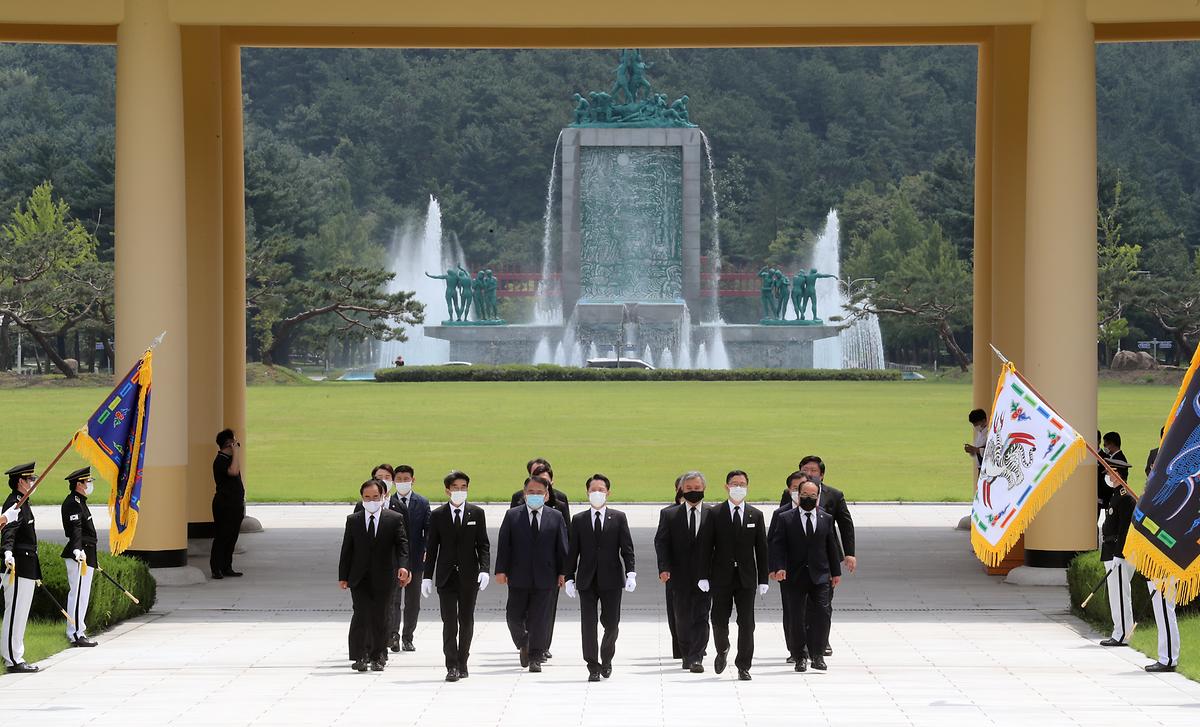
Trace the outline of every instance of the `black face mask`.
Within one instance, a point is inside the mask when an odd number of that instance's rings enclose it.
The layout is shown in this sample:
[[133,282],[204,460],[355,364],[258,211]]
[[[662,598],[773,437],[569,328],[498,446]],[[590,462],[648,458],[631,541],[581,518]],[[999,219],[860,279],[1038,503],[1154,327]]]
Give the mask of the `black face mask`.
[[704,491],[690,491],[683,493],[682,497],[688,502],[694,504],[701,502],[704,498]]
[[806,511],[810,511],[816,508],[817,504],[817,497],[801,497],[799,500],[799,507]]

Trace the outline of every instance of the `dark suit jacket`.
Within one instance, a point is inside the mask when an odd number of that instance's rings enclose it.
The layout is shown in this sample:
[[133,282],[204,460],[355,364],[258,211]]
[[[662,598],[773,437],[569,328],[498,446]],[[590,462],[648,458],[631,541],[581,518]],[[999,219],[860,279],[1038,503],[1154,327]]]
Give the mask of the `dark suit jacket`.
[[382,590],[396,585],[398,568],[408,568],[408,545],[406,529],[403,517],[387,509],[380,509],[376,523],[376,535],[373,539],[368,535],[366,519],[361,511],[347,516],[339,563],[339,580],[348,582],[352,588],[366,580],[373,589]]
[[[698,579],[708,579],[712,587],[751,588],[759,584],[768,584],[768,554],[766,525],[762,512],[748,503],[743,503],[741,515],[742,524],[740,528],[734,529],[731,510],[726,502],[713,507],[708,518],[701,527],[698,545],[699,555]],[[733,581],[735,563],[738,571],[739,582]]]
[[[839,539],[838,543],[839,553],[842,558],[855,555],[855,535],[854,524],[843,492],[822,482],[818,503],[818,508],[825,511],[833,517]],[[785,489],[780,502],[780,507],[791,506],[791,500],[789,492]]]
[[73,491],[66,498],[61,507],[62,520],[66,542],[60,556],[65,559],[74,559],[74,550],[79,549],[84,551],[87,564],[91,567],[97,567],[97,534],[86,498]]
[[[564,519],[564,521],[569,523],[571,518],[568,499],[561,491],[551,488],[546,500],[546,505],[558,511]],[[514,492],[510,499],[510,508],[524,505],[524,489]]]
[[[669,572],[672,581],[686,583],[694,587],[699,578],[699,558],[698,538],[693,538],[689,530],[687,503],[669,506],[660,511],[660,519],[654,540],[659,572]],[[705,523],[711,515],[711,506],[702,505],[700,513],[700,530],[703,531]]]
[[487,533],[484,511],[480,507],[468,503],[463,506],[462,526],[456,527],[453,522],[452,507],[446,503],[432,512],[429,519],[428,540],[423,567],[425,576],[431,579],[437,587],[444,587],[449,581],[456,568],[461,584],[469,586],[475,584],[479,573],[488,573],[490,566],[490,543]]
[[[19,511],[18,519],[5,525],[0,536],[0,556],[5,551],[13,551],[16,573],[18,577],[37,580],[42,578],[38,556],[38,543],[32,504],[28,501]],[[15,505],[21,496],[14,488],[4,502],[0,510],[6,510]],[[0,561],[0,569],[4,568]]]
[[1157,457],[1159,450],[1158,446],[1149,451],[1145,468],[1145,473],[1147,477],[1149,476]]
[[814,584],[829,583],[832,576],[841,576],[840,557],[838,550],[833,517],[817,508],[814,533],[811,538],[805,534],[802,509],[797,508],[782,513],[770,539],[770,568],[772,572],[786,570],[789,578],[798,577],[799,572],[806,571]]
[[505,574],[510,587],[537,589],[556,589],[559,575],[565,575],[568,545],[566,522],[558,511],[548,507],[542,507],[538,512],[539,527],[538,536],[534,538],[527,507],[523,504],[509,510],[502,520],[499,532],[495,572]]
[[419,577],[424,567],[426,544],[431,510],[429,500],[414,491],[408,497],[408,505],[406,513],[398,494],[393,493],[389,501],[389,508],[404,515],[407,520],[407,534],[409,542],[409,559],[414,578]]
[[577,514],[571,521],[567,562],[567,580],[574,580],[579,590],[606,590],[623,588],[627,573],[636,571],[633,542],[625,513],[606,506],[602,525],[600,541],[596,541],[594,530],[595,509],[590,508]]

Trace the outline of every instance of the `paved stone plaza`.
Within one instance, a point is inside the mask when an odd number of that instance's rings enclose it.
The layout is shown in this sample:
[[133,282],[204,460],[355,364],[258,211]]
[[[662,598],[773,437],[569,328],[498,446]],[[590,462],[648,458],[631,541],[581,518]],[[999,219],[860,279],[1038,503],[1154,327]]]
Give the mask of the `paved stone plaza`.
[[[251,506],[266,532],[244,536],[235,564],[247,577],[185,587],[161,587],[154,612],[98,636],[101,648],[66,651],[42,662],[44,674],[0,676],[2,722],[32,725],[189,725],[534,724],[573,725],[891,724],[1184,725],[1200,717],[1200,686],[1177,674],[1149,675],[1139,669],[1148,660],[1129,649],[1101,649],[1091,628],[1068,613],[1065,588],[1014,587],[984,575],[969,552],[967,533],[951,529],[966,509],[961,505],[855,505],[861,569],[837,590],[829,672],[797,674],[784,662],[778,588],[759,600],[753,682],[736,682],[736,668],[713,674],[711,645],[704,675],[685,674],[671,657],[661,586],[655,578],[652,541],[658,506],[626,506],[637,547],[639,586],[626,596],[613,678],[590,685],[581,656],[577,601],[561,598],[552,658],[541,675],[521,671],[503,619],[504,587],[493,583],[480,598],[469,680],[445,684],[436,597],[425,600],[414,653],[394,654],[384,673],[354,673],[345,657],[350,599],[336,584],[336,564],[346,506]],[[193,542],[192,565],[207,566],[207,541]],[[58,510],[38,507],[37,516],[48,536]],[[493,538],[502,507],[486,508]]]

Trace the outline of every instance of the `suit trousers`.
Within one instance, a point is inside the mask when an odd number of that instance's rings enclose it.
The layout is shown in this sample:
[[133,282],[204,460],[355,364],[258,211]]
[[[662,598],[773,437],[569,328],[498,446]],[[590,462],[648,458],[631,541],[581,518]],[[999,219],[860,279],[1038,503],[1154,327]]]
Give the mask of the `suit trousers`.
[[66,605],[66,609],[75,624],[66,623],[66,633],[68,640],[74,641],[77,637],[86,636],[86,617],[90,601],[94,568],[88,566],[86,574],[81,574],[80,563],[73,559],[64,559],[69,590]]
[[1111,638],[1123,643],[1128,641],[1133,624],[1131,582],[1134,571],[1133,567],[1122,558],[1114,557],[1106,566],[1107,573],[1106,585],[1113,627]]
[[349,657],[353,660],[364,659],[372,661],[386,661],[388,636],[388,609],[395,583],[381,589],[372,587],[368,579],[364,578],[359,584],[350,588],[353,607],[353,612],[348,635]]
[[780,593],[782,609],[782,621],[785,644],[786,648],[790,656],[795,650],[792,643],[791,626],[791,606],[789,589],[785,587],[780,587],[779,591]]
[[[614,655],[619,631],[620,613],[623,589],[598,589],[579,590],[583,655],[590,672],[597,672],[601,665],[610,665]],[[603,628],[603,638],[597,646],[597,620]]]
[[548,648],[550,640],[550,620],[553,601],[556,589],[538,589],[514,587],[510,586],[506,608],[506,619],[514,644],[518,649],[527,647],[531,659],[540,660]]
[[23,663],[24,659],[24,637],[36,582],[32,579],[17,577],[10,579],[8,574],[4,573],[0,578],[3,582],[4,600],[5,607],[0,635],[0,653],[6,666]]
[[830,583],[814,584],[805,570],[797,574],[788,573],[788,577],[783,583],[783,587],[790,590],[790,602],[792,643],[789,647],[793,658],[797,660],[805,657],[804,649],[814,658],[822,655],[828,640],[832,609],[831,600],[833,587]]
[[[713,640],[717,653],[725,653],[730,649],[729,628],[729,620],[735,605],[737,610],[738,648],[734,663],[739,670],[750,670],[754,649],[754,601],[757,588],[731,587],[712,587],[711,617]],[[733,582],[737,582],[736,569]]]
[[673,603],[673,590],[669,585],[665,587],[665,603],[668,628],[670,633],[672,645],[672,659],[682,659],[682,654],[678,638],[675,620],[675,615]]
[[408,586],[402,588],[398,586],[394,589],[389,617],[388,628],[389,638],[393,639],[399,636],[405,642],[413,640],[420,609],[420,585],[423,573],[417,572],[412,574],[412,579]]
[[214,496],[212,503],[212,509],[214,521],[214,534],[210,556],[210,571],[215,574],[222,574],[233,570],[232,565],[234,551],[240,532],[241,524],[245,514],[244,502],[231,503]]
[[442,622],[443,650],[446,668],[466,669],[473,637],[475,608],[479,590],[477,583],[461,580],[455,572],[443,587],[438,588],[439,605]]
[[685,663],[699,663],[703,661],[709,641],[709,618],[711,603],[710,594],[699,590],[694,581],[676,583],[673,579],[668,581],[668,588],[673,592],[672,601],[675,613],[675,621],[682,657]]

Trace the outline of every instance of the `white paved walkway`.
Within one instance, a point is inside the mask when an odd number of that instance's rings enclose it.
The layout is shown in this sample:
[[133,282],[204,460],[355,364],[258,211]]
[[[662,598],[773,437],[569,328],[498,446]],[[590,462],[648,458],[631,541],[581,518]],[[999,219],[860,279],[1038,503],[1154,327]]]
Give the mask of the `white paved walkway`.
[[[350,597],[336,587],[336,558],[346,506],[251,506],[267,532],[242,536],[246,552],[234,561],[247,577],[161,590],[153,613],[100,636],[97,649],[69,650],[43,662],[44,674],[0,676],[0,714],[5,725],[360,725],[365,724],[580,725],[894,724],[1193,725],[1200,715],[1200,686],[1178,675],[1150,675],[1139,670],[1145,659],[1131,650],[1095,647],[1098,636],[1067,612],[1065,588],[1015,588],[983,575],[969,552],[966,534],[951,529],[965,507],[933,505],[857,505],[853,510],[859,526],[860,571],[838,588],[829,673],[796,674],[785,662],[777,587],[758,601],[754,681],[738,682],[732,666],[720,677],[712,672],[712,647],[703,676],[683,672],[670,656],[669,636],[662,612],[662,588],[654,578],[652,536],[658,507],[627,506],[640,562],[638,591],[626,597],[613,679],[589,685],[581,657],[577,602],[562,597],[551,660],[541,675],[521,671],[503,620],[504,587],[493,584],[481,597],[469,680],[445,684],[435,598],[425,601],[414,653],[395,654],[386,672],[355,674],[344,660]],[[193,565],[206,566],[206,543],[197,541]],[[493,536],[501,508],[487,509]],[[43,524],[56,522],[56,511],[38,513]]]

